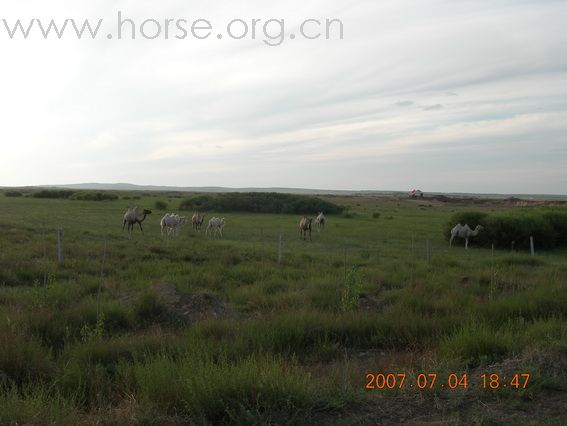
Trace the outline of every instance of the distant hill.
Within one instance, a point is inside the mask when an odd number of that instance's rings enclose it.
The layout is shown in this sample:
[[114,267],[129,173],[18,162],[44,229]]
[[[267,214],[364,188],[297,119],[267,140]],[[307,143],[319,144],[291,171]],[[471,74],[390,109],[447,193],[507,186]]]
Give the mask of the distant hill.
[[245,192],[261,192],[282,193],[312,195],[322,194],[329,195],[342,195],[377,194],[388,195],[395,193],[391,191],[360,191],[338,190],[313,189],[299,188],[280,188],[276,187],[270,188],[240,188],[218,187],[213,186],[209,187],[186,187],[166,186],[144,185],[139,185],[124,183],[83,183],[81,184],[51,185],[45,187],[72,189],[79,190],[103,190],[126,191],[147,191],[170,192],[218,193]]
[[[224,193],[247,192],[268,192],[307,195],[370,196],[388,196],[403,197],[409,195],[409,191],[360,190],[339,190],[277,187],[265,188],[235,188],[211,186],[209,187],[188,187],[145,185],[140,185],[125,183],[81,183],[79,184],[49,185],[36,186],[33,188],[51,188],[79,190],[118,191],[186,192],[189,193]],[[426,198],[443,196],[456,197],[495,198],[495,199],[512,198],[518,198],[530,200],[567,200],[567,195],[533,194],[519,194],[517,193],[505,194],[459,193],[448,193],[433,191],[423,191]]]

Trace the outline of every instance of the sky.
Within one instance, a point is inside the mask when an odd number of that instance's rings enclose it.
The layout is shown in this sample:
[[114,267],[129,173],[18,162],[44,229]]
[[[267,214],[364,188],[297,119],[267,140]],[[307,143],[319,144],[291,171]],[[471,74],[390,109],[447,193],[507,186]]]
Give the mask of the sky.
[[[560,0],[361,0],[350,2],[332,0],[269,2],[264,0],[166,1],[129,0],[69,1],[3,0],[0,10],[0,187],[95,182],[187,186],[274,187],[362,190],[412,190],[453,192],[567,194],[567,2]],[[104,21],[99,37],[78,39],[70,30],[60,39],[32,31],[26,40],[21,34],[10,38],[5,29],[18,19],[28,23],[32,18],[61,21],[66,19]],[[142,37],[139,26],[145,19],[155,19],[165,28],[165,19],[186,19],[188,23],[200,18],[209,20],[214,28],[207,39],[176,39],[173,29],[166,40],[163,30],[153,41]],[[299,36],[301,23],[312,18],[324,22],[328,18],[341,20],[343,35],[335,26],[329,37],[312,40]],[[227,35],[226,24],[235,19],[260,19],[256,35],[237,40]],[[285,19],[285,40],[278,46],[268,46],[262,24],[269,19]],[[118,11],[137,25],[137,37],[117,40],[116,25]],[[309,36],[317,29],[311,21],[305,24]],[[149,22],[144,31],[151,36],[157,27]],[[235,34],[244,27],[232,26]]]

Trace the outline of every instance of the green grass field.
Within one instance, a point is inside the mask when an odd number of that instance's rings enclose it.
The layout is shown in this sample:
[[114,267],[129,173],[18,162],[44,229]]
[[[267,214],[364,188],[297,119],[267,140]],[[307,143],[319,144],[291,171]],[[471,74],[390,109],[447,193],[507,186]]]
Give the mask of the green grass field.
[[[561,424],[567,419],[567,250],[539,251],[533,259],[528,253],[479,249],[473,242],[466,252],[461,241],[450,251],[441,231],[452,213],[464,210],[490,211],[499,207],[476,205],[472,207],[375,197],[327,197],[330,201],[349,206],[348,214],[329,216],[324,232],[314,230],[311,242],[299,239],[298,215],[206,213],[227,218],[223,238],[208,238],[186,226],[177,238],[161,238],[159,224],[163,211],[155,211],[144,223],[144,235],[136,228],[131,238],[122,228],[122,216],[129,205],[154,209],[156,201],[168,202],[168,211],[175,211],[181,200],[162,194],[147,194],[139,199],[100,202],[0,196],[0,424],[229,424],[508,424]],[[406,374],[405,384],[391,389],[366,389],[368,374]],[[56,227],[63,226],[65,262],[56,263]],[[482,373],[501,375],[498,389],[483,389]],[[435,374],[437,382],[416,390],[419,374]],[[448,374],[467,375],[468,382],[449,389]],[[511,381],[515,374],[529,374],[528,386],[516,389]],[[283,236],[283,263],[278,263],[278,235]],[[430,242],[430,263],[427,259],[426,241]]]

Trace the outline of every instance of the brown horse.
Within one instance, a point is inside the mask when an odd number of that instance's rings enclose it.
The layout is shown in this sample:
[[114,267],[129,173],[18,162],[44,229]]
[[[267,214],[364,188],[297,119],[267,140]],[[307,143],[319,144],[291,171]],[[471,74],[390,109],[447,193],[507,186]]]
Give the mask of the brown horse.
[[299,225],[300,233],[300,238],[306,239],[307,233],[309,233],[309,238],[311,242],[311,237],[312,223],[313,219],[312,218],[308,218],[304,216],[300,221]]

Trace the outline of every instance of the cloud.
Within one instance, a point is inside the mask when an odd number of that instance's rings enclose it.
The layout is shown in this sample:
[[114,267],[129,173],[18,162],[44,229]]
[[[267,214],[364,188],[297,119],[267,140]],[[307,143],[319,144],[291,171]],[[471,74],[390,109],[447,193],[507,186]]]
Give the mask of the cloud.
[[422,107],[423,110],[426,111],[434,111],[443,109],[443,105],[439,104],[434,104],[436,105],[431,105]]
[[[284,186],[366,189],[408,188],[418,181],[424,189],[471,191],[566,192],[567,166],[557,150],[563,149],[567,103],[567,29],[567,4],[558,1],[510,0],[448,3],[440,0],[375,1],[363,0],[347,7],[337,0],[306,2],[270,3],[253,0],[244,4],[227,2],[192,5],[172,1],[158,8],[148,2],[124,2],[120,6],[129,17],[208,17],[216,23],[233,17],[287,17],[288,33],[295,32],[302,18],[336,16],[344,21],[346,38],[342,41],[287,41],[278,48],[269,48],[260,40],[154,41],[12,42],[2,39],[4,71],[0,86],[4,102],[0,104],[2,153],[0,160],[0,184],[15,185],[109,180],[178,185]],[[3,8],[3,17],[115,15],[115,2],[106,0],[90,5],[60,1],[13,3]],[[506,167],[507,179],[499,178]]]

